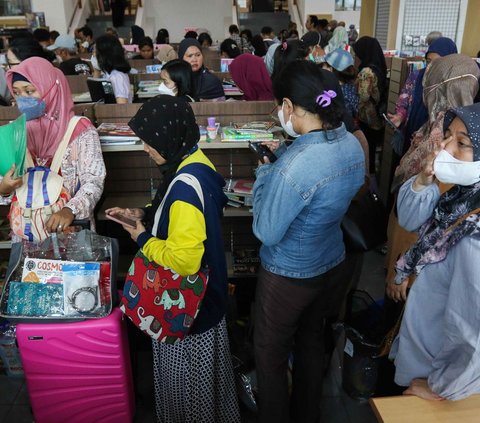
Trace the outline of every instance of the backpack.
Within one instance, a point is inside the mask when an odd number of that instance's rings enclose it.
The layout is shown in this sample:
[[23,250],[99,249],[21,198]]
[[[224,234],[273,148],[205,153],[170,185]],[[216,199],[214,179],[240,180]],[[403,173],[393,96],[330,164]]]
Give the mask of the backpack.
[[65,134],[55,153],[50,167],[35,166],[31,155],[27,148],[25,164],[26,171],[23,177],[23,184],[16,191],[12,201],[9,216],[12,233],[20,238],[32,241],[41,241],[49,237],[50,233],[46,230],[45,225],[52,214],[61,210],[70,199],[72,195],[63,187],[63,178],[59,173],[61,163],[73,132],[81,117],[74,116],[70,121]]

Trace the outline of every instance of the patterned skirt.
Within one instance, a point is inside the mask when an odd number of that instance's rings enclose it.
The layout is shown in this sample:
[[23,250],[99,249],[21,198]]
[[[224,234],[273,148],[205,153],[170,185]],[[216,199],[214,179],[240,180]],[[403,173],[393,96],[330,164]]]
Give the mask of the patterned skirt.
[[169,345],[152,341],[153,350],[155,395],[157,421],[163,423],[240,423],[240,416],[225,319],[216,326],[201,334],[188,336],[182,341],[174,345]]

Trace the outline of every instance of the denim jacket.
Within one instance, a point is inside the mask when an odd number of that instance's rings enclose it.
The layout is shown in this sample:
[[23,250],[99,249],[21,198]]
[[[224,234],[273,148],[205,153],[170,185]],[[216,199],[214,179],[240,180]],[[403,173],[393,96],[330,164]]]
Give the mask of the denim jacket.
[[364,182],[364,153],[357,139],[346,131],[344,124],[338,128],[327,132],[323,131],[310,132],[296,139],[290,147],[277,152],[278,160],[274,163],[260,166],[256,172],[256,179],[253,190],[253,232],[262,243],[260,254],[262,265],[266,270],[279,275],[294,278],[310,278],[324,273],[338,264],[344,259],[345,251],[340,223],[352,199]]

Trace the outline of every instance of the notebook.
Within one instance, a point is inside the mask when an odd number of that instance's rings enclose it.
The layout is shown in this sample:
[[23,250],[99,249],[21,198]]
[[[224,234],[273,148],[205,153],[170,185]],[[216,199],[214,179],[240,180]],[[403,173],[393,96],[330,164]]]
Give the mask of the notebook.
[[106,104],[112,104],[116,103],[113,87],[112,83],[108,80],[100,78],[87,78],[87,83],[91,98],[93,102],[102,102],[102,101]]

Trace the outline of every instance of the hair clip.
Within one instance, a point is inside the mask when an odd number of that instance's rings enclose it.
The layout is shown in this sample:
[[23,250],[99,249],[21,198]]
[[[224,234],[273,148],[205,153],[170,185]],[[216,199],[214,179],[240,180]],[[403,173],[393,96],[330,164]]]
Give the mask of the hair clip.
[[288,46],[287,42],[285,41],[283,41],[282,44],[282,50],[286,50]]
[[336,97],[337,93],[336,92],[332,90],[327,90],[329,91],[323,91],[323,93],[317,96],[316,101],[316,102],[319,106],[323,108],[328,107],[331,103],[332,99]]

